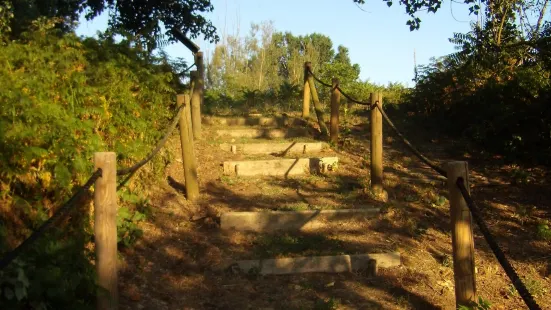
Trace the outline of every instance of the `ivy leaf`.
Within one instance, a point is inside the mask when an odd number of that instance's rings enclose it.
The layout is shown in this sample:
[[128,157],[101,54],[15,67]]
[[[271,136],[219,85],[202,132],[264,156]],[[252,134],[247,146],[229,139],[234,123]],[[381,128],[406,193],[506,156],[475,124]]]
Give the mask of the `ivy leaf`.
[[132,219],[132,221],[138,222],[136,221],[141,221],[145,220],[145,214],[144,214],[140,212],[136,211]]
[[66,165],[62,163],[57,163],[54,170],[56,180],[61,186],[66,188],[70,185],[71,181],[71,174]]
[[393,1],[388,1],[387,4],[388,7],[391,7],[393,3],[391,2]]
[[129,209],[126,207],[121,207],[118,212],[118,217],[121,219],[129,219],[131,216]]

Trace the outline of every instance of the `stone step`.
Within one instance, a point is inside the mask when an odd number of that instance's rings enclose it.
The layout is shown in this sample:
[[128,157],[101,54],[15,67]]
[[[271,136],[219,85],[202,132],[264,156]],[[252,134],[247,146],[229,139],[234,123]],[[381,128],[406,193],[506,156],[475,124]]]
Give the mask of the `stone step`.
[[364,254],[350,255],[320,256],[269,259],[257,260],[244,260],[234,262],[221,267],[225,269],[231,268],[233,270],[237,269],[245,273],[257,273],[263,275],[275,275],[296,274],[320,272],[327,273],[357,272],[364,270],[371,270],[376,276],[377,268],[386,268],[397,267],[401,265],[401,255],[397,252],[391,253]]
[[241,161],[227,161],[223,163],[223,175],[250,176],[280,176],[301,175],[308,172],[313,173],[324,173],[336,170],[338,165],[338,157],[323,157],[321,158],[307,158],[285,159],[263,160]]
[[286,128],[282,129],[272,128],[247,128],[243,129],[220,129],[215,131],[218,136],[228,136],[234,138],[264,138],[268,139],[287,138],[304,137],[309,136],[308,128]]
[[287,211],[272,211],[250,212],[228,212],[221,215],[220,221],[221,229],[226,230],[250,231],[259,232],[294,231],[309,230],[319,229],[341,220],[349,220],[352,218],[372,217],[376,215],[380,212],[380,208],[370,207],[369,208],[357,209],[319,210]]
[[260,116],[252,117],[226,117],[206,116],[202,116],[202,123],[208,125],[215,125],[238,126],[272,126],[276,127],[299,126],[303,126],[307,125],[307,121],[297,118],[293,118],[282,116],[264,117]]
[[236,154],[238,153],[243,154],[280,154],[278,155],[296,154],[319,153],[326,147],[326,144],[321,142],[310,143],[306,142],[289,142],[285,143],[261,143],[239,144],[220,144],[220,149]]

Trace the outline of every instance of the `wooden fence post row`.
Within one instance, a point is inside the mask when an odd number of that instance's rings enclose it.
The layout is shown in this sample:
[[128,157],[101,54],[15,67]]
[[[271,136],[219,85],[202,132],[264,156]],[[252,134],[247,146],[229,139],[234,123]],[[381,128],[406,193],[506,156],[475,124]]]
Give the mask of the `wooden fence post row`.
[[96,261],[97,279],[100,290],[97,295],[97,309],[106,310],[113,310],[118,308],[117,246],[117,228],[116,223],[117,213],[116,174],[116,154],[113,152],[99,152],[94,154],[94,171],[100,168],[102,169],[102,177],[98,178],[95,183],[94,194],[94,225],[95,241]]
[[474,244],[471,214],[461,192],[456,184],[456,182],[459,177],[463,178],[467,191],[469,191],[468,164],[464,161],[456,161],[447,163],[447,171],[452,231],[453,263],[455,284],[456,306],[462,305],[467,306],[476,301],[475,269],[474,254]]
[[331,142],[338,143],[339,129],[339,119],[340,97],[340,92],[338,88],[339,84],[338,78],[332,78],[331,101],[331,107],[330,128],[330,132]]
[[[100,288],[97,294],[97,309],[106,310],[113,310],[118,308],[118,282],[117,259],[117,181],[116,154],[112,152],[96,152],[94,156],[94,171],[102,168],[102,176],[96,180],[94,192],[94,225],[96,260],[97,282]],[[185,180],[186,195],[188,199],[193,200],[199,196],[199,190],[197,178],[197,169],[193,145],[193,137],[190,95],[177,95],[177,102],[178,106],[184,105],[179,122]]]

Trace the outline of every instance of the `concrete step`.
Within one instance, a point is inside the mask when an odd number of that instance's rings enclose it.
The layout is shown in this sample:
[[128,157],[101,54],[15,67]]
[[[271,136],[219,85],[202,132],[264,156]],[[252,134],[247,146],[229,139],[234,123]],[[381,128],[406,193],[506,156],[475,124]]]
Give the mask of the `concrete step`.
[[313,173],[324,173],[336,170],[338,165],[338,157],[323,157],[321,158],[306,158],[286,159],[264,160],[240,161],[227,161],[223,163],[223,175],[250,176],[280,176],[301,175],[308,172]]
[[299,126],[303,126],[307,125],[307,121],[297,118],[293,118],[284,116],[262,117],[264,116],[244,117],[228,117],[206,116],[202,116],[202,123],[208,125],[215,125],[238,126],[271,126],[278,127]]
[[273,232],[310,230],[321,229],[328,225],[334,224],[339,221],[348,220],[354,218],[359,219],[367,217],[372,218],[380,212],[380,208],[370,207],[369,208],[357,209],[319,210],[287,211],[272,211],[250,212],[230,212],[222,214],[220,221],[221,229],[226,230],[250,231],[259,232]]
[[263,143],[241,144],[220,144],[220,149],[237,154],[276,154],[280,155],[295,154],[299,154],[318,153],[328,146],[324,143],[320,142],[311,143],[307,142],[288,142],[284,143]]
[[220,129],[215,131],[218,136],[228,136],[234,138],[262,138],[271,139],[284,138],[305,137],[309,136],[308,128],[286,128],[282,129],[274,128],[246,128],[242,129]]
[[392,253],[363,254],[351,255],[321,256],[269,259],[257,260],[247,260],[237,261],[223,266],[222,268],[227,269],[238,270],[245,273],[257,273],[263,275],[275,275],[296,274],[320,272],[327,273],[357,272],[364,270],[370,270],[375,276],[377,273],[377,268],[388,268],[401,266],[401,255],[397,252]]

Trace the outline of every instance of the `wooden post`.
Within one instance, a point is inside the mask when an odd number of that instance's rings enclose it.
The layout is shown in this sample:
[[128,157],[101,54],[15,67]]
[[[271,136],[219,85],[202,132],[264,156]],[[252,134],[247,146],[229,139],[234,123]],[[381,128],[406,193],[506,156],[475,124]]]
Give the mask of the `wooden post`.
[[196,54],[195,52],[194,58],[197,69],[197,71],[199,75],[200,80],[204,80],[204,69],[203,52],[199,51]]
[[203,56],[203,52],[199,51],[194,56],[198,74],[197,82],[196,86],[200,99],[200,103],[198,107],[196,107],[197,116],[194,116],[199,120],[195,122],[199,125],[196,125],[197,129],[194,128],[194,137],[199,140],[201,136],[201,108],[204,104],[205,73],[205,69]]
[[370,94],[371,110],[371,121],[370,119],[371,129],[371,190],[377,195],[384,192],[383,183],[383,144],[382,121],[382,115],[377,106],[382,108],[382,94],[378,92]]
[[182,153],[182,157],[184,172],[186,195],[188,200],[195,200],[199,195],[199,188],[197,178],[197,169],[193,143],[193,135],[191,125],[191,112],[190,95],[177,95],[177,106],[185,105],[181,114],[179,122]]
[[307,70],[307,64],[309,63],[305,63],[304,72],[304,82],[303,103],[303,107],[302,116],[303,118],[307,118],[309,117],[310,107],[310,102],[311,98],[310,89],[308,81],[309,72]]
[[101,289],[97,295],[97,309],[105,310],[103,309],[112,310],[118,308],[117,248],[117,222],[116,165],[116,154],[113,152],[98,152],[94,154],[94,170],[102,168],[102,177],[98,178],[95,183],[94,194],[94,225],[97,277],[98,285]]
[[313,76],[309,73],[312,69],[311,62],[305,62],[305,72],[307,75],[307,79],[311,93],[312,99],[313,100],[316,114],[322,135],[327,137],[328,133],[328,129],[324,121],[324,116],[319,99],[315,85]]
[[200,76],[199,71],[191,71],[190,74],[191,82],[190,80],[190,85],[195,85],[192,91],[191,104],[191,111],[192,123],[191,123],[193,135],[194,139],[200,139],[201,135],[201,107],[203,92],[203,84],[204,82]]
[[456,161],[447,163],[447,171],[451,218],[452,228],[452,236],[453,258],[455,284],[456,306],[462,305],[468,306],[476,301],[475,271],[474,252],[474,244],[471,214],[461,193],[455,182],[459,177],[463,178],[467,191],[469,191],[468,164],[463,161]]
[[339,82],[338,78],[332,78],[331,105],[330,129],[331,142],[338,143],[339,129],[339,119],[340,97],[340,91],[336,88],[339,86]]

